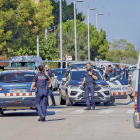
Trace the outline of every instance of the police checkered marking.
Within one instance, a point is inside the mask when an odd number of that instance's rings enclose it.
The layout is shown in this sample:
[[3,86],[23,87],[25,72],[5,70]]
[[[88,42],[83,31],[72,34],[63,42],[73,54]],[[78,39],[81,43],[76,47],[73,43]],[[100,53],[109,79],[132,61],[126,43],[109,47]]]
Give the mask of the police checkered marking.
[[29,96],[27,97],[34,96],[35,97],[36,96],[36,92],[27,92],[23,93],[0,93],[0,97],[4,98],[5,97],[20,97]]

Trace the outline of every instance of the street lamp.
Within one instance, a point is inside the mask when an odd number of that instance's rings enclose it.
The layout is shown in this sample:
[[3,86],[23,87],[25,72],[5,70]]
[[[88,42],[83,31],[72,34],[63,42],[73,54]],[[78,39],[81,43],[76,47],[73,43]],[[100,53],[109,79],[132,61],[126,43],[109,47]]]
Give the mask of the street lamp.
[[88,61],[90,61],[90,35],[89,22],[89,10],[97,10],[94,8],[89,8],[89,4],[87,8],[88,18]]
[[74,0],[74,22],[75,36],[75,61],[77,61],[77,41],[76,28],[76,2],[83,2],[83,0]]
[[62,68],[63,68],[63,64],[62,60],[63,62],[62,49],[62,0],[59,0],[60,10],[60,59],[61,63],[60,61],[61,67]]
[[98,32],[98,15],[102,15],[104,14],[102,13],[100,13],[98,14],[98,11],[96,9],[96,28]]
[[[37,56],[39,56],[39,36],[37,34]],[[35,3],[38,4],[38,0],[35,0]]]

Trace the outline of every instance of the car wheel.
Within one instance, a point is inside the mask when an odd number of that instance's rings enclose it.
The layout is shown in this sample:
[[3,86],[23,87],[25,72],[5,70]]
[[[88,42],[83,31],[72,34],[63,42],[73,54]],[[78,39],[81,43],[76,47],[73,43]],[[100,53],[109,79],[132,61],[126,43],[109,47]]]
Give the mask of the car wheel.
[[104,106],[110,106],[110,100],[106,102],[105,101]]
[[60,105],[65,105],[66,103],[67,102],[63,99],[62,98],[60,93],[59,96]]

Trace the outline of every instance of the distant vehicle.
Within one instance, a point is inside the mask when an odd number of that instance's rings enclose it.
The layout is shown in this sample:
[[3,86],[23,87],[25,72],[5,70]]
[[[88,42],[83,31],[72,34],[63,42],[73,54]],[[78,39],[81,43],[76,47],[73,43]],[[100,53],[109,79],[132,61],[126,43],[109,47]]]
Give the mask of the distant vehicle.
[[64,76],[67,70],[66,68],[60,69],[62,68],[57,68],[59,69],[51,69],[52,71],[55,75],[56,77],[57,75],[58,88],[61,82],[61,80]]
[[37,56],[17,56],[13,57],[10,57],[9,67],[34,67],[34,71],[35,70],[37,69],[39,65],[43,65],[43,62],[41,57]]
[[[60,98],[60,103],[61,105],[66,104],[68,106],[74,105],[72,104],[75,103],[85,103],[85,98],[84,87],[82,86],[82,82],[85,74],[85,70],[87,69],[74,69],[70,70],[66,70],[68,71],[66,72],[64,78],[62,78],[62,81],[59,88]],[[101,102],[103,102],[105,106],[110,106],[111,100],[111,94],[110,87],[103,79],[99,71],[97,70],[95,70],[96,73],[98,77],[98,80],[96,80],[95,92],[94,94],[95,98],[95,102],[99,104]],[[90,97],[90,101],[91,101],[91,97],[89,96]]]
[[[69,69],[76,69],[77,68],[82,69],[86,69],[86,63],[84,62],[78,62],[80,63],[77,62],[75,63],[70,63],[69,65]],[[95,65],[91,65],[92,68],[95,68],[97,66]]]
[[36,95],[35,90],[35,86],[33,89],[32,93],[29,92],[30,90],[31,85],[33,80],[33,78],[36,73],[35,71],[12,70],[13,71],[4,71],[0,73],[0,114],[3,114],[5,110],[23,109],[36,109],[35,102],[35,97]]
[[133,123],[135,128],[140,128],[140,53],[139,55],[139,59],[137,67],[137,69],[133,72],[132,77],[132,83],[131,81],[132,88],[132,92],[135,93],[135,106],[134,107],[135,109],[133,117]]

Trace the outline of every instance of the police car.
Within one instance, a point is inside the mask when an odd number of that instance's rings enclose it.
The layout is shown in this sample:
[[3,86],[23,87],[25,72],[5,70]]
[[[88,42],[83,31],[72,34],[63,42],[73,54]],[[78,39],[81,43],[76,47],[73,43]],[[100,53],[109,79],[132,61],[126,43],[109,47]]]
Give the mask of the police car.
[[139,60],[137,65],[137,69],[133,72],[132,77],[132,83],[131,81],[132,87],[132,92],[136,93],[135,94],[135,100],[134,109],[135,109],[133,117],[133,123],[135,128],[140,128],[140,53],[139,55]]
[[106,81],[110,86],[111,88],[112,100],[114,100],[113,102],[115,102],[115,98],[116,99],[127,99],[127,92],[128,86],[128,82],[126,74],[127,74],[126,71],[120,69],[120,70],[112,72],[112,73],[106,80]]
[[19,109],[36,109],[35,102],[35,97],[36,93],[35,92],[35,87],[32,92],[32,93],[29,92],[30,90],[31,85],[33,80],[33,78],[36,73],[36,71],[32,70],[7,70],[9,71],[4,71],[0,73],[0,114],[3,114],[5,110],[14,109],[12,110]]
[[[73,105],[73,103],[85,103],[85,99],[84,86],[83,88],[82,83],[85,73],[85,69],[73,69],[71,70],[67,70],[67,72],[65,74],[64,78],[62,78],[62,81],[59,88],[60,98],[60,104],[62,105],[67,104],[65,105],[69,106]],[[103,102],[105,106],[110,106],[111,93],[109,84],[104,81],[103,82],[103,78],[99,71],[100,70],[95,70],[97,77],[98,75],[98,80],[96,80],[95,93],[94,91],[95,101],[97,103]],[[89,95],[89,97],[91,101],[91,97]]]

